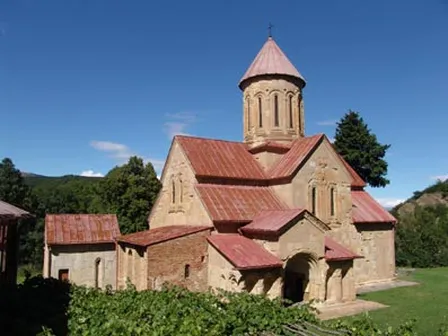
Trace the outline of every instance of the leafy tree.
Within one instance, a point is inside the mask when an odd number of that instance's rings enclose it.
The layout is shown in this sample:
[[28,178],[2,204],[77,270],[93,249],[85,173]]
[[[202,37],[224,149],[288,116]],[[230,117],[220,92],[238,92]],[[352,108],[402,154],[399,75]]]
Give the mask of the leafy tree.
[[155,171],[151,163],[145,165],[142,159],[134,156],[130,158],[127,164],[113,168],[103,179],[99,188],[100,194],[108,212],[116,213],[118,217],[122,234],[135,232],[148,229],[147,218],[154,202],[161,187],[161,183],[157,178]]
[[29,189],[27,185],[25,185],[21,172],[17,169],[16,169],[14,164],[10,158],[4,158],[0,164],[0,200],[21,207],[25,207],[29,193]]
[[334,146],[336,150],[354,169],[360,176],[365,181],[372,187],[384,187],[391,182],[386,178],[388,165],[384,159],[386,152],[390,147],[390,145],[383,145],[379,143],[375,134],[373,134],[358,112],[351,110],[343,116],[337,125]]

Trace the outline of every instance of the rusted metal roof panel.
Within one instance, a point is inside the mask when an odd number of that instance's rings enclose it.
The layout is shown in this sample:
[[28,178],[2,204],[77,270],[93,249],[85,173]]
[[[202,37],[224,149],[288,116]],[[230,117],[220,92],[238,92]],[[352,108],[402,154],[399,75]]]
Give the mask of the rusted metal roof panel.
[[206,184],[198,184],[196,188],[207,210],[213,221],[228,221],[249,222],[259,213],[264,210],[277,210],[287,208],[278,198],[273,190],[269,187],[235,186]]
[[276,267],[282,267],[282,261],[263,248],[263,247],[252,240],[237,234],[217,234],[209,237],[208,238],[209,243],[225,257],[235,268],[239,270],[258,269]]
[[176,140],[178,141],[192,166],[196,176],[246,180],[265,180],[266,176],[262,168],[249,152],[248,147],[243,143],[184,136],[176,136]]
[[13,205],[0,200],[0,219],[21,219],[31,217],[33,216],[28,212]]
[[294,141],[290,150],[284,155],[280,159],[277,164],[273,166],[273,167],[268,174],[270,178],[275,179],[289,177],[302,165],[312,152],[322,140],[324,137],[323,133],[317,135],[298,139]]
[[396,223],[397,220],[385,209],[377,202],[365,191],[353,191],[351,192],[353,208],[352,209],[352,217],[354,223]]
[[288,58],[283,52],[273,39],[269,37],[241,79],[240,84],[244,81],[255,76],[266,75],[287,75],[298,78],[305,82],[305,80]]
[[106,214],[47,214],[45,220],[45,237],[47,244],[52,245],[90,244],[99,243],[106,243],[113,242],[116,237],[120,235],[119,225],[116,215]]
[[342,245],[336,242],[336,241],[329,237],[325,237],[325,259],[329,261],[344,260],[351,260],[356,258],[360,258],[360,256],[354,253]]
[[121,236],[117,237],[117,241],[124,242],[135,245],[145,247],[186,236],[195,233],[207,230],[211,230],[213,228],[209,226],[176,225],[171,225],[173,226],[168,226],[156,228],[144,231]]
[[254,217],[253,221],[249,224],[241,228],[242,232],[264,233],[273,233],[278,232],[286,225],[305,212],[305,209],[287,209],[283,210],[267,210],[263,211]]

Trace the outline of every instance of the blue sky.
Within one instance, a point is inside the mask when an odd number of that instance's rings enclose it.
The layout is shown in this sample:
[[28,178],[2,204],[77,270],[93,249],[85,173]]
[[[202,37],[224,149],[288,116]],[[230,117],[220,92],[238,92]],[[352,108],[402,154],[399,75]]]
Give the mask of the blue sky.
[[373,195],[387,206],[434,182],[435,177],[448,176],[448,157],[446,147],[448,140],[448,0],[390,1],[327,0],[313,1],[241,1],[231,0],[209,1],[2,0],[0,7],[0,157],[11,157],[20,170],[47,175],[79,174],[85,172],[104,174],[132,154],[150,159],[159,171],[165,160],[172,135],[178,133],[233,140],[242,140],[242,97],[236,84],[265,41],[269,21],[274,24],[273,34],[276,41],[308,81],[305,91],[306,135],[322,132],[333,138],[335,122],[349,109],[358,110],[381,142],[393,145],[388,154],[390,186],[372,190]]

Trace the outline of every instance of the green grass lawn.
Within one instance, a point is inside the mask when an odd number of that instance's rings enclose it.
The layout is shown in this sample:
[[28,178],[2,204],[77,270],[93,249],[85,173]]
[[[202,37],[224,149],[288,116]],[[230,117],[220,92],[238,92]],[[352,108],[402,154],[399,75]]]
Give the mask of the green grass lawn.
[[360,299],[375,301],[388,305],[390,307],[367,313],[373,320],[383,326],[395,326],[412,319],[416,319],[416,328],[420,335],[437,335],[439,327],[443,324],[448,324],[448,268],[423,269],[416,270],[413,274],[403,279],[420,283],[416,286],[396,288],[384,291],[375,292],[359,295]]

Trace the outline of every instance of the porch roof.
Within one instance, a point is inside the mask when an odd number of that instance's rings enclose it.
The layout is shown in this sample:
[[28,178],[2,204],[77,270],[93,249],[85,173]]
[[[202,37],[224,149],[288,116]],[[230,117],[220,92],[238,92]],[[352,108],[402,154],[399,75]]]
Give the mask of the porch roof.
[[351,260],[356,258],[360,258],[363,256],[360,256],[354,253],[342,245],[336,242],[336,241],[329,237],[325,237],[325,259],[328,261],[336,261]]
[[5,219],[11,219],[15,220],[28,218],[32,218],[33,216],[28,212],[11,204],[5,202],[0,200],[0,220]]
[[274,268],[281,267],[283,263],[280,259],[273,255],[262,247],[262,246],[250,239],[238,234],[216,234],[207,238],[210,244],[219,252],[238,270],[262,269],[267,268]]

